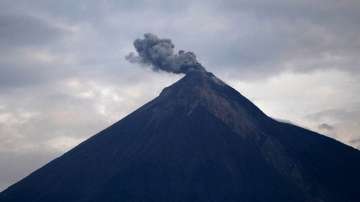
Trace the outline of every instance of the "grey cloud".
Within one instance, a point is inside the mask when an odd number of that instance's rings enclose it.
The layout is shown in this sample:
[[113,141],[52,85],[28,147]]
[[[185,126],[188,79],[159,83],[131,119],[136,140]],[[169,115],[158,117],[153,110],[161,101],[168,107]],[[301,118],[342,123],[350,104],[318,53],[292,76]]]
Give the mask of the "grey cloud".
[[352,104],[355,106],[354,108],[349,107],[349,108],[346,107],[342,108],[330,109],[312,113],[305,117],[311,120],[322,120],[331,117],[336,117],[336,119],[345,121],[346,120],[352,119],[359,120],[355,118],[357,118],[360,117],[360,109],[356,108],[356,106],[359,104],[357,103]]
[[0,15],[0,43],[2,47],[4,46],[13,48],[15,47],[22,46],[46,45],[51,41],[56,39],[63,35],[65,31],[56,27],[51,25],[39,18],[34,17],[26,15]]
[[74,76],[80,71],[69,64],[65,64],[60,56],[52,53],[45,50],[30,48],[31,49],[9,50],[8,52],[0,51],[0,67],[1,65],[0,74],[0,84],[1,94],[5,92],[5,90],[12,90],[12,88],[26,88],[47,83],[56,82],[65,78],[69,76]]
[[360,145],[360,137],[359,139],[355,139],[350,141],[350,142],[355,143],[359,143]]
[[305,117],[307,119],[314,122],[327,122],[331,121],[332,124],[321,124],[318,128],[324,131],[334,137],[341,140],[345,140],[349,144],[355,147],[359,145],[356,141],[359,137],[358,132],[360,129],[360,111],[358,107],[358,103],[353,106],[349,106],[348,108],[339,108],[335,109],[325,110],[315,113],[313,113]]
[[189,71],[198,70],[203,71],[205,70],[199,62],[197,61],[196,56],[193,52],[186,52],[181,50],[176,54],[174,54],[174,50],[175,46],[170,39],[162,39],[151,33],[144,34],[144,39],[136,39],[134,42],[134,46],[138,54],[131,53],[125,57],[127,60],[133,63],[137,63],[147,65],[151,65],[154,71],[162,70],[167,72],[176,73],[188,73]]
[[333,131],[335,128],[331,125],[324,123],[320,124],[318,127],[320,130]]
[[56,43],[61,41],[66,36],[68,36],[69,32],[62,28],[53,25],[43,19],[29,15],[17,14],[0,14],[0,21],[0,89],[2,89],[1,93],[4,93],[4,89],[30,86],[49,81],[63,76],[69,67],[58,68],[62,65],[65,58],[58,55],[54,54],[52,48],[56,47]]
[[[232,75],[246,79],[262,78],[276,75],[283,71],[306,72],[316,70],[338,69],[344,71],[359,73],[360,62],[356,53],[360,52],[359,28],[357,20],[360,16],[358,11],[360,6],[358,2],[352,1],[341,2],[337,1],[300,1],[296,2],[275,0],[266,2],[254,1],[233,1],[217,3],[212,9],[217,12],[231,16],[231,18],[226,18],[229,25],[229,31],[222,40],[214,40],[210,43],[202,44],[203,48],[201,53],[214,67],[221,66],[223,71],[229,71]],[[228,34],[232,32],[239,34],[234,36]]]

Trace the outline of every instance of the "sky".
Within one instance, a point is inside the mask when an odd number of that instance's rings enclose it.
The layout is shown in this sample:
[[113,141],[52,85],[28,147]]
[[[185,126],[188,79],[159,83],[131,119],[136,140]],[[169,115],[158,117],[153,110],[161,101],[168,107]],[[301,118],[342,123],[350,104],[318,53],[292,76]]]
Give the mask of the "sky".
[[360,149],[360,2],[356,0],[301,0],[297,1],[281,0],[175,1],[163,0],[121,1],[93,0],[62,0],[0,0],[0,190],[4,189],[56,157],[115,122],[158,95],[164,87],[169,86],[183,76],[164,72],[154,72],[149,68],[127,62],[124,57],[133,50],[133,41],[149,31],[163,38],[171,38],[177,50],[182,49],[196,53],[198,61],[209,70],[251,100],[271,117],[313,130]]

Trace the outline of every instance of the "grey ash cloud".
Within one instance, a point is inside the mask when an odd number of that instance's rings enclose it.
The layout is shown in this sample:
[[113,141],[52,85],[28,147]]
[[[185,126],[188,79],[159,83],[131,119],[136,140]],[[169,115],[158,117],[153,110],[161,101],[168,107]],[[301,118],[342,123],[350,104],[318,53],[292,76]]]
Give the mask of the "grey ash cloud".
[[154,34],[150,33],[145,33],[143,39],[136,39],[133,44],[136,50],[137,55],[132,52],[127,55],[126,59],[132,63],[137,63],[146,65],[150,65],[154,71],[160,70],[177,74],[179,73],[183,73],[185,74],[193,70],[199,70],[203,71],[205,70],[199,62],[197,61],[196,56],[193,52],[180,50],[178,53],[174,53],[175,46],[170,39],[160,38]]

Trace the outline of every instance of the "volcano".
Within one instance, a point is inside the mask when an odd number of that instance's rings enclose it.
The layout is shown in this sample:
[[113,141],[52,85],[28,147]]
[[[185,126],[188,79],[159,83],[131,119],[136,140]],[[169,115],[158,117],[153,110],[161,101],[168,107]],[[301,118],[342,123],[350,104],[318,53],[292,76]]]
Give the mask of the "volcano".
[[328,137],[294,125],[277,121],[268,116],[238,92],[209,72],[194,70],[172,85],[164,89],[159,96],[141,107],[121,120],[80,144],[68,152],[39,169],[4,191],[0,195],[0,202],[218,202],[289,202],[350,202],[359,201],[360,163],[360,151]]

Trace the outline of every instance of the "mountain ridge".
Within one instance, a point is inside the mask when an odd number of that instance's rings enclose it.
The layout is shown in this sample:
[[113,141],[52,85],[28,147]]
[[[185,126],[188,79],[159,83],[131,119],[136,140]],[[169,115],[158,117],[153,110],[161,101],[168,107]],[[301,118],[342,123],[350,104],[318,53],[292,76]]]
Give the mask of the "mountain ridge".
[[242,95],[209,72],[195,70],[188,73],[181,79],[163,90],[158,97],[147,103],[121,120],[80,144],[73,149],[41,168],[22,180],[0,193],[0,202],[37,201],[78,201],[82,202],[99,201],[251,201],[354,201],[357,196],[356,184],[360,179],[360,152],[337,141],[311,131],[289,124],[279,122],[269,117]]

